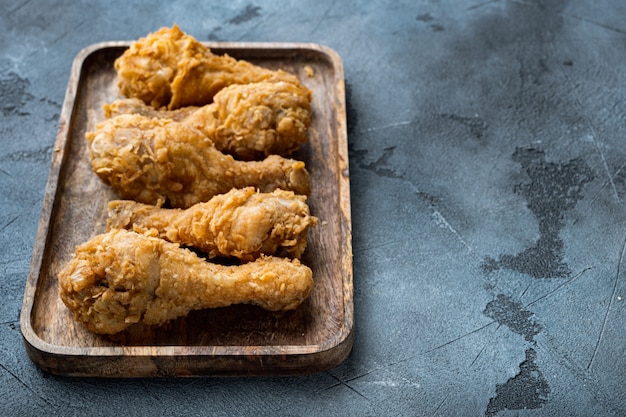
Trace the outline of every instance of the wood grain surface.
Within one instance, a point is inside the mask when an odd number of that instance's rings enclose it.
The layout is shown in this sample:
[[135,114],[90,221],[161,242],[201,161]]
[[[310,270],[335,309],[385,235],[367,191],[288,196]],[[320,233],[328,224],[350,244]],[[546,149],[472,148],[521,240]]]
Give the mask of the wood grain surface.
[[313,93],[310,141],[293,157],[304,160],[311,176],[313,192],[308,201],[312,213],[319,218],[319,225],[309,233],[308,247],[302,261],[313,269],[315,286],[310,298],[295,311],[276,313],[245,305],[194,312],[161,328],[153,328],[136,325],[126,332],[112,337],[93,335],[74,320],[58,296],[57,274],[77,246],[105,229],[107,203],[117,196],[92,173],[84,134],[104,118],[102,105],[119,97],[113,63],[130,43],[124,42],[107,42],[88,47],[78,54],[73,64],[60,120],[44,202],[21,312],[21,329],[29,356],[42,370],[59,375],[115,377],[296,374],[322,371],[337,365],[346,358],[352,346],[353,306],[351,229],[344,79],[341,60],[334,51],[316,44],[222,43],[205,43],[217,54],[225,54],[273,69],[280,68],[296,74]]

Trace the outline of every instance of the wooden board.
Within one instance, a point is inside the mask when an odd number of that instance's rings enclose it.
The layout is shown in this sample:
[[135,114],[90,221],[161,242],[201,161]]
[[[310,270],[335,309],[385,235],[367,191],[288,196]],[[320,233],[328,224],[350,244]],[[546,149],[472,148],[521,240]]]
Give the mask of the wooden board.
[[77,55],[72,68],[52,158],[52,163],[21,312],[21,329],[28,355],[43,370],[54,374],[74,376],[131,377],[223,375],[274,375],[319,372],[335,366],[345,359],[352,347],[353,305],[351,227],[344,82],[342,64],[338,55],[328,48],[316,44],[206,43],[216,55],[225,53],[273,69],[281,68],[297,75],[313,92],[310,140],[294,157],[305,161],[311,176],[313,192],[308,201],[313,214],[319,218],[319,225],[310,232],[308,246],[302,261],[313,269],[315,286],[310,298],[295,311],[276,313],[245,305],[194,312],[161,328],[152,328],[136,325],[124,333],[111,337],[94,335],[74,321],[58,295],[57,274],[79,244],[105,230],[106,204],[117,196],[92,173],[84,134],[103,119],[102,105],[119,97],[113,62],[128,46],[130,42],[106,42],[87,47]]

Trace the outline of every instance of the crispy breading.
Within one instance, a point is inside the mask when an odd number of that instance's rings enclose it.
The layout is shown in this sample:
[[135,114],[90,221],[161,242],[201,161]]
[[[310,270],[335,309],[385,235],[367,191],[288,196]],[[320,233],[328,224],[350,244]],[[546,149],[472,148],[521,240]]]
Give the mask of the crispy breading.
[[235,257],[244,261],[251,261],[263,255],[273,255],[299,258],[306,248],[308,229],[317,223],[317,218],[310,215],[305,196],[297,195],[290,191],[276,190],[271,193],[258,193],[251,186],[244,189],[234,189],[225,194],[218,195],[205,203],[199,203],[185,210],[179,209],[167,209],[126,200],[114,200],[108,204],[108,213],[107,230],[124,229],[162,238],[166,240],[202,250],[210,257]]
[[259,159],[272,154],[287,155],[296,150],[308,140],[307,132],[311,121],[311,92],[306,88],[284,82],[260,82],[251,84],[231,85],[221,90],[215,95],[213,103],[200,107],[193,106],[180,108],[176,110],[156,109],[137,99],[126,99],[118,100],[104,106],[105,116],[110,118],[122,114],[140,114],[150,117],[173,119],[194,127],[201,131],[213,141],[217,149],[243,160]]
[[117,99],[110,103],[104,103],[103,108],[105,118],[109,119],[124,114],[137,114],[151,118],[168,119],[179,122],[183,121],[202,107],[198,106],[185,106],[171,111],[164,107],[157,109],[137,98],[123,98]]
[[116,60],[114,65],[118,75],[118,86],[124,96],[138,98],[156,108],[166,106],[171,109],[192,105],[204,105],[210,103],[218,91],[231,84],[245,84],[262,81],[283,81],[299,84],[297,77],[282,70],[275,71],[257,66],[243,60],[237,60],[226,54],[219,56],[212,53],[210,49],[192,37],[182,32],[175,24],[171,29],[165,27],[136,41]]
[[193,310],[220,307],[243,303],[254,304],[271,311],[294,309],[307,298],[313,287],[312,271],[297,260],[272,257],[262,257],[253,262],[235,266],[212,264],[197,256],[194,252],[159,238],[151,237],[129,231],[116,229],[96,236],[78,247],[74,256],[59,273],[59,293],[62,300],[73,314],[75,320],[84,324],[91,332],[102,334],[116,334],[136,323],[147,325],[162,325],[173,319],[185,316]]
[[261,161],[239,161],[217,150],[210,139],[197,129],[168,119],[159,119],[133,114],[114,117],[97,125],[95,131],[85,133],[89,143],[93,170],[105,183],[110,185],[123,198],[154,205],[160,201],[176,208],[187,208],[195,204],[207,201],[215,195],[225,193],[234,188],[254,187],[263,192],[270,192],[278,188],[293,191],[298,194],[308,195],[310,191],[310,180],[304,162],[286,158],[276,155],[271,155]]

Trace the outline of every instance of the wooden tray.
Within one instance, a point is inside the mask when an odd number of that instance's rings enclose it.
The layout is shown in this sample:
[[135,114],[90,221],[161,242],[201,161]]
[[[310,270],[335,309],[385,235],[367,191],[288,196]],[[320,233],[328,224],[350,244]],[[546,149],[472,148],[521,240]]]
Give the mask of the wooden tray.
[[293,157],[304,160],[311,175],[313,192],[309,200],[311,211],[321,221],[310,233],[308,247],[302,261],[313,269],[315,286],[310,298],[294,312],[274,313],[246,305],[194,312],[161,328],[150,328],[136,325],[121,335],[106,337],[92,334],[74,320],[58,296],[57,273],[70,257],[77,245],[105,230],[106,204],[117,196],[92,173],[84,134],[103,119],[102,105],[119,97],[113,62],[131,42],[108,42],[93,45],[81,51],[74,61],[61,115],[43,207],[24,296],[20,325],[28,356],[43,370],[54,374],[74,376],[131,377],[223,375],[279,375],[318,372],[334,367],[346,358],[352,348],[353,304],[351,227],[344,82],[342,61],[334,51],[316,44],[238,43],[205,43],[217,54],[225,54],[273,69],[281,68],[297,75],[313,92],[313,112],[309,143]]

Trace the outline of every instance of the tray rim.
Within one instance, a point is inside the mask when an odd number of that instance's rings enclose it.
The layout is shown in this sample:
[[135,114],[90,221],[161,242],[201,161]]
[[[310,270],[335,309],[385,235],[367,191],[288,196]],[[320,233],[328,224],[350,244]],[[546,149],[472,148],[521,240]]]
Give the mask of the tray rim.
[[[338,186],[341,223],[341,276],[344,319],[338,332],[322,343],[313,345],[241,346],[230,345],[224,346],[205,345],[139,346],[80,347],[55,345],[40,338],[32,326],[31,319],[45,254],[49,247],[51,223],[59,198],[58,181],[60,172],[66,162],[69,132],[73,119],[77,93],[82,79],[82,70],[86,60],[93,54],[107,49],[128,47],[134,41],[106,41],[92,44],[80,50],[73,60],[58,125],[43,201],[20,313],[20,329],[25,347],[30,359],[45,371],[56,374],[55,370],[42,361],[42,355],[51,355],[59,359],[67,357],[84,357],[85,361],[101,358],[163,358],[224,357],[256,359],[261,362],[261,368],[254,366],[250,367],[251,374],[276,375],[284,374],[285,369],[261,369],[263,358],[282,357],[287,358],[305,356],[309,358],[302,366],[288,367],[288,374],[309,373],[306,366],[316,363],[313,372],[320,372],[340,364],[350,353],[354,339],[352,245],[352,230],[350,210],[350,195],[346,117],[336,117],[332,122],[337,124],[338,144]],[[201,42],[210,48],[237,50],[272,50],[277,51],[300,50],[314,51],[325,55],[329,58],[336,73],[333,99],[339,103],[345,116],[346,107],[343,65],[339,54],[331,48],[317,43],[291,42]],[[224,374],[224,370],[198,369],[191,376],[204,376]],[[124,377],[128,375],[106,375],[95,372],[79,372],[74,376],[105,376]],[[337,352],[333,360],[320,364],[314,362],[328,355],[332,350]],[[128,376],[157,376],[151,373]],[[180,353],[181,348],[185,349],[185,354]],[[63,376],[71,373],[58,373]]]

